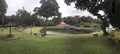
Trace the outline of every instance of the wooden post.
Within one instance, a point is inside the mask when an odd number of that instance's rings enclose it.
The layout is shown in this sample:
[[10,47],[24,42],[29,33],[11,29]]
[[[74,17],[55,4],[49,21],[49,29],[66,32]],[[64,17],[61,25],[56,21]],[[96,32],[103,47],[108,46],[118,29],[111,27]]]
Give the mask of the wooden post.
[[47,28],[47,24],[48,18],[46,16],[45,20],[46,18],[45,23],[45,25],[44,32],[45,30],[44,34],[46,37],[47,33],[46,32]]
[[10,31],[10,35],[12,35],[11,32],[11,26],[9,27]]
[[32,34],[32,25],[31,27],[31,36]]

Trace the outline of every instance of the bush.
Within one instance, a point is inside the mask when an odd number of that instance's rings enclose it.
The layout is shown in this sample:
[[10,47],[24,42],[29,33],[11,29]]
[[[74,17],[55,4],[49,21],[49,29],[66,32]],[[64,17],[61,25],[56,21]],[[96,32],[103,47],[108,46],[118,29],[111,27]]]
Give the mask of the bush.
[[111,32],[111,38],[114,42],[119,43],[120,43],[120,30],[115,30]]
[[79,29],[67,28],[47,28],[48,31],[54,31],[62,33],[68,33],[73,34],[86,33],[92,33],[94,31],[89,30]]

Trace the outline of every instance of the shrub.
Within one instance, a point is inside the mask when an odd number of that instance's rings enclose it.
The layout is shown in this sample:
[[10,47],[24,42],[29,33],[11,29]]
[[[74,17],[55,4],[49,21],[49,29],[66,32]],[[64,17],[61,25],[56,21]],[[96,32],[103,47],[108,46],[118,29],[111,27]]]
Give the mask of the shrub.
[[111,32],[111,38],[114,42],[119,43],[120,43],[120,30],[115,30]]

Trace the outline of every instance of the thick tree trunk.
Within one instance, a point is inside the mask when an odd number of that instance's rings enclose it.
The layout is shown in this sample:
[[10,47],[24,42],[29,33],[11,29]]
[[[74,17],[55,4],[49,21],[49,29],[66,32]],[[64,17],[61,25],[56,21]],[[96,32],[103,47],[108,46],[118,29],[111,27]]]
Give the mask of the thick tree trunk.
[[103,35],[108,35],[108,32],[105,30],[102,31],[104,32]]
[[108,32],[106,30],[106,23],[103,19],[103,24],[102,28],[103,32],[103,35],[108,35]]
[[104,25],[102,29],[103,31],[103,35],[108,35],[108,31],[107,33],[106,28]]
[[106,24],[105,26],[106,23],[102,16],[98,14],[99,15],[97,15],[100,20],[101,18],[102,24],[102,26],[101,27],[103,31],[103,35],[108,35],[108,32],[106,30]]

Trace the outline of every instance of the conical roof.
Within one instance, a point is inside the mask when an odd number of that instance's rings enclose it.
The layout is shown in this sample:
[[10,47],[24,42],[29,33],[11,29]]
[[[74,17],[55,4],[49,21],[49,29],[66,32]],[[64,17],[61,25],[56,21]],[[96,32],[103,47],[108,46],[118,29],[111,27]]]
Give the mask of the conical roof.
[[9,23],[4,25],[7,27],[11,27],[9,26],[14,27],[18,26],[14,23],[10,22]]
[[67,24],[62,20],[60,24],[63,25]]
[[61,27],[70,27],[70,25],[66,23],[62,20],[60,24],[56,26]]

